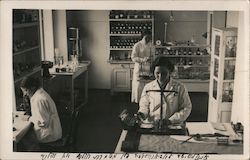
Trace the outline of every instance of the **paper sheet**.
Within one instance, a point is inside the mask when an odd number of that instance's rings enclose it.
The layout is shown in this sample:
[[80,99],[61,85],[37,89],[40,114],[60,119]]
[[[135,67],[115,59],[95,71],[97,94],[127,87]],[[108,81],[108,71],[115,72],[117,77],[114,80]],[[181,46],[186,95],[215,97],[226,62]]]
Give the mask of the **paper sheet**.
[[187,122],[186,124],[187,130],[188,128],[189,135],[202,134],[200,135],[207,134],[213,134],[215,133],[213,128],[211,124],[212,123],[206,122]]

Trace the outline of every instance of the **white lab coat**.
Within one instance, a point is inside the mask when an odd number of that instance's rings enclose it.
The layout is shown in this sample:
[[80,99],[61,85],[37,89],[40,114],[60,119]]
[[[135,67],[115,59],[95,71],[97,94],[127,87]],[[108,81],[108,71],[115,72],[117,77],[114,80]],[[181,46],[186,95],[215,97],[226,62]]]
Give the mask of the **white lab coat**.
[[[173,123],[180,123],[185,121],[189,115],[191,111],[192,107],[191,101],[187,91],[183,84],[179,82],[172,79],[170,79],[169,83],[166,85],[165,90],[169,90],[178,92],[179,93],[168,92],[164,93],[163,102],[163,119],[168,119]],[[155,80],[151,82],[145,85],[145,86],[142,93],[139,105],[139,112],[145,113],[144,114],[149,117],[145,120],[145,123],[153,123],[154,120],[160,119],[160,107],[161,99],[160,92],[146,92],[149,90],[160,90],[160,88],[157,82],[157,80]]]
[[155,46],[151,43],[145,44],[144,40],[141,40],[134,45],[133,48],[131,56],[132,61],[135,63],[134,66],[132,83],[132,87],[131,102],[139,103],[139,101],[143,87],[144,87],[143,84],[141,84],[139,80],[139,76],[141,72],[150,72],[150,62],[145,63],[144,60],[145,57],[150,57],[152,62],[155,56]]
[[60,120],[57,111],[56,106],[53,100],[44,89],[40,88],[34,94],[31,98],[30,100],[31,104],[31,111],[32,115],[29,120],[34,124],[34,130],[38,141],[42,143],[52,142],[57,140],[61,138],[62,136],[62,130]]

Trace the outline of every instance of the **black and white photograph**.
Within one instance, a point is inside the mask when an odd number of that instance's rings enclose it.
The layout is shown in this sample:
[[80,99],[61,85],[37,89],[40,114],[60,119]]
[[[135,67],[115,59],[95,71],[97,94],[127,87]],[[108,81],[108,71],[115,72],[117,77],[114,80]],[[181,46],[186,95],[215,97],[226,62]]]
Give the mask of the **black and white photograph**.
[[94,159],[98,160],[113,159],[184,159],[188,160],[229,159],[249,159],[249,32],[249,2],[244,0],[236,2],[232,1],[170,1],[63,1],[1,1],[1,57],[0,61],[1,85],[1,120],[0,159]]

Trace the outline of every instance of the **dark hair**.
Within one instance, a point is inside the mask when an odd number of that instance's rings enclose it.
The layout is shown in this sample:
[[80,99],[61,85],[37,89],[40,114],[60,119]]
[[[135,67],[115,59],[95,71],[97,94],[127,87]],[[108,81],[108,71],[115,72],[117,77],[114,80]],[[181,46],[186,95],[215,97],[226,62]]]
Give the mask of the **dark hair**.
[[38,79],[31,77],[24,77],[22,81],[21,82],[20,86],[21,88],[25,88],[30,90],[33,89],[38,90],[36,89],[40,88],[40,83]]
[[142,37],[142,39],[145,35],[149,35],[152,36],[152,32],[150,30],[146,29],[144,30],[143,30],[141,35]]
[[153,62],[151,66],[151,71],[154,72],[156,66],[164,67],[168,68],[170,72],[173,72],[174,68],[174,65],[169,61],[167,57],[160,57],[160,56],[156,58]]

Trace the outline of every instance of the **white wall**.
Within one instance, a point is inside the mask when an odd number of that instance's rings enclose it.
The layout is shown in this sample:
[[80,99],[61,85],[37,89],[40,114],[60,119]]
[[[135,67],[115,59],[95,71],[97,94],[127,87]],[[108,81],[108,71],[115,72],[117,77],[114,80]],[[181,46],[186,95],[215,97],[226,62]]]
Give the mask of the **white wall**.
[[164,37],[164,23],[167,22],[167,41],[183,41],[183,40],[187,41],[192,39],[192,36],[194,39],[196,44],[197,43],[202,44],[206,44],[206,39],[202,37],[202,33],[203,34],[208,31],[207,30],[207,11],[174,11],[172,12],[174,20],[175,21],[169,21],[170,11],[156,11],[155,14],[155,21],[154,19],[155,25],[155,40],[161,40],[163,43]]
[[41,53],[45,55],[43,57],[44,59],[42,60],[46,60],[54,62],[54,38],[53,27],[53,23],[52,10],[43,10],[42,14],[43,20],[42,26],[43,28],[43,35],[42,35],[44,39],[43,40],[43,48],[44,53]]
[[107,61],[109,57],[109,11],[104,11],[100,10],[100,11],[94,10],[96,11],[67,11],[67,17],[68,27],[79,27],[80,31],[80,37],[82,41],[83,56],[84,54],[83,60],[90,60],[91,64],[89,68],[89,88],[106,89],[110,89],[111,75],[111,65]]
[[237,11],[228,11],[227,14],[227,22],[226,23],[228,24],[226,24],[228,28],[233,27],[238,27],[239,20],[238,16],[239,18],[239,12]]
[[54,46],[55,48],[59,48],[59,52],[61,56],[62,55],[64,59],[64,62],[67,62],[68,60],[68,56],[67,39],[67,30],[66,15],[66,11],[64,10],[55,10],[57,11],[53,11],[53,16],[54,26],[53,31],[54,29]]
[[212,23],[213,27],[221,28],[225,28],[226,26],[226,12],[224,11],[214,11],[213,14],[213,25]]
[[237,21],[238,27],[238,36],[237,51],[236,66],[235,70],[234,91],[232,109],[231,121],[236,122],[240,122],[244,124],[244,117],[249,118],[242,115],[246,115],[247,107],[249,107],[248,97],[249,91],[249,54],[247,46],[247,37],[246,39],[247,34],[245,26],[247,25],[243,23],[247,21],[244,21],[244,14],[243,12],[239,12],[239,19],[237,20],[235,18],[233,22]]

